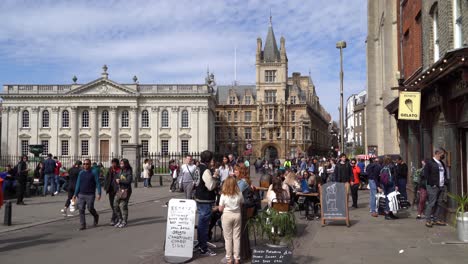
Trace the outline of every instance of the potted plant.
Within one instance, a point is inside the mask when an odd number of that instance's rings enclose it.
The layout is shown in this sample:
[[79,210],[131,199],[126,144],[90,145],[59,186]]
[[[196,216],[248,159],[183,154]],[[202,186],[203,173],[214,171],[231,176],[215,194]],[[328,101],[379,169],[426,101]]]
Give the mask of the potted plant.
[[468,242],[468,212],[465,212],[465,210],[468,210],[468,194],[465,194],[464,196],[451,193],[448,193],[448,196],[455,201],[457,205],[454,222],[455,222],[457,228],[458,238],[459,240],[464,242]]
[[269,208],[259,212],[255,217],[249,219],[248,224],[249,228],[253,233],[256,238],[258,234],[258,236],[263,239],[265,237],[273,244],[267,244],[267,246],[274,247],[283,247],[288,245],[292,240],[296,233],[296,224],[294,212],[293,210],[283,210],[279,208]]

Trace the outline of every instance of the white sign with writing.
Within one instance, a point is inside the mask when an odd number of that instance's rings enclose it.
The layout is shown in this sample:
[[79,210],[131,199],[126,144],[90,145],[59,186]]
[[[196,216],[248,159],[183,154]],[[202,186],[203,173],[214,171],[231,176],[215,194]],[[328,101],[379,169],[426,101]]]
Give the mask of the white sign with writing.
[[171,199],[168,204],[168,210],[166,231],[165,252],[165,260],[170,263],[182,263],[193,258],[193,246],[195,226],[195,220],[197,207],[195,200],[179,199]]

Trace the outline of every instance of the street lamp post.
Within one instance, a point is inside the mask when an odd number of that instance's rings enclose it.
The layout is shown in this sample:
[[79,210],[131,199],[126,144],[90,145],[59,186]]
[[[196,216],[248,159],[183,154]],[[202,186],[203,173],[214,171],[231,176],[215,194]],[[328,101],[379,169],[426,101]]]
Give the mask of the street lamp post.
[[340,147],[342,154],[344,151],[344,134],[343,136],[344,128],[344,123],[343,102],[343,79],[344,75],[343,70],[343,49],[346,48],[346,42],[344,41],[340,41],[336,43],[336,48],[341,50],[340,51],[340,131],[341,131],[340,136],[340,140],[341,142]]

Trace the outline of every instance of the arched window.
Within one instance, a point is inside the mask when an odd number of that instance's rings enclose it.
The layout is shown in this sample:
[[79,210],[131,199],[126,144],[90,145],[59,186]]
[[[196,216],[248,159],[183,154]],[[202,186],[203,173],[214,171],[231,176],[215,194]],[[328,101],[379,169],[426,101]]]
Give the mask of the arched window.
[[121,127],[126,128],[130,127],[129,126],[129,112],[126,110],[125,109],[122,113],[121,118]]
[[102,111],[101,118],[101,127],[108,128],[109,126],[109,112],[107,110],[103,110],[105,111]]
[[165,128],[169,127],[169,114],[167,110],[163,110],[161,114],[161,127]]
[[187,110],[183,110],[182,113],[181,124],[182,128],[188,128],[189,126],[189,115]]
[[89,112],[86,110],[85,109],[82,113],[82,127],[84,128],[88,128],[89,126]]
[[65,128],[69,128],[69,114],[68,110],[64,110],[62,113],[62,127]]
[[29,116],[29,112],[28,110],[24,110],[22,113],[22,127],[25,128],[29,128],[30,122]]
[[48,110],[44,110],[42,113],[42,128],[49,128],[49,112]]
[[143,129],[144,128],[148,128],[149,126],[149,114],[147,110],[143,110],[141,115],[142,121],[141,120],[142,124]]

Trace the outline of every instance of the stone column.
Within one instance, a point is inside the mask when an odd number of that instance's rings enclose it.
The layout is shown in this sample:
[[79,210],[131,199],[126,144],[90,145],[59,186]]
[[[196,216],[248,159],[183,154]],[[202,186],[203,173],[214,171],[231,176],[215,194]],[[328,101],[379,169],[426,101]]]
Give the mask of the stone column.
[[[205,135],[209,135],[208,111],[208,107],[200,107],[200,116],[199,123],[200,127],[199,129],[200,135]],[[208,143],[209,139],[205,136],[206,137],[201,137],[201,142],[199,143],[199,147],[198,151],[203,151],[208,149]]]
[[111,154],[114,158],[118,156],[122,153],[119,151],[119,137],[118,118],[118,114],[117,116],[118,108],[115,106],[111,106],[110,109],[110,121],[109,119],[111,130],[111,140],[110,144],[111,150]]
[[[55,106],[51,108],[50,115],[50,123],[49,125],[51,130],[50,131],[51,140],[55,140],[54,141],[53,143],[49,142],[49,152],[53,154],[54,155],[62,155],[61,148],[61,140],[59,137],[59,133],[58,133],[61,126],[59,122],[60,108]],[[69,155],[71,153],[69,148]],[[69,144],[71,144],[70,141]]]
[[169,116],[170,126],[173,137],[171,137],[169,144],[169,152],[180,152],[179,131],[180,118],[179,117],[179,107],[172,107],[171,110],[171,116]]
[[78,130],[79,132],[78,112],[78,107],[72,105],[71,110],[70,122],[71,140],[71,150],[70,155],[77,157],[80,153],[79,142],[79,135]]
[[132,133],[132,137],[130,142],[134,144],[139,144],[139,114],[138,107],[132,107],[130,108],[132,115],[132,127],[131,129]]
[[90,131],[91,137],[90,148],[90,152],[94,159],[98,159],[97,158],[99,154],[99,130],[98,117],[98,113],[97,106],[91,106],[89,111],[90,121]]
[[150,145],[151,147],[150,151],[153,152],[159,152],[159,146],[158,142],[159,136],[159,107],[151,107],[152,113],[150,117],[151,137],[151,141]]
[[41,143],[38,137],[39,128],[41,124],[40,123],[39,114],[40,108],[38,107],[33,107],[31,108],[30,125],[30,129],[31,127],[30,134],[31,136],[29,144],[39,144]]
[[11,134],[11,138],[9,138],[11,146],[11,149],[14,151],[10,154],[17,156],[21,155],[20,146],[20,140],[18,136],[21,125],[21,119],[20,114],[21,108],[16,106],[13,106],[12,108],[11,106],[12,114],[10,117],[11,125],[10,123],[11,128],[10,130]]
[[13,152],[9,148],[8,144],[9,140],[8,140],[10,135],[8,129],[9,131],[9,127],[10,107],[2,107],[2,116],[1,114],[2,120],[1,130],[2,132],[1,142],[0,153],[3,155],[9,155]]

